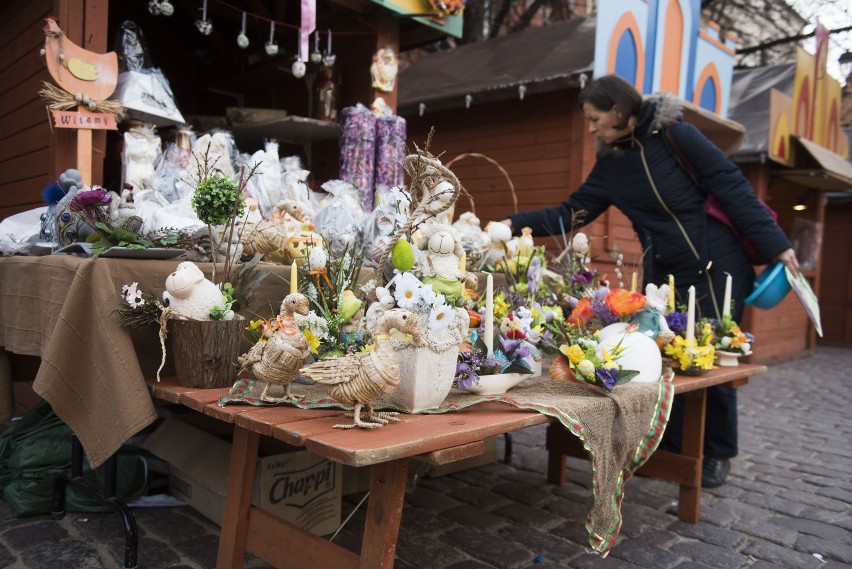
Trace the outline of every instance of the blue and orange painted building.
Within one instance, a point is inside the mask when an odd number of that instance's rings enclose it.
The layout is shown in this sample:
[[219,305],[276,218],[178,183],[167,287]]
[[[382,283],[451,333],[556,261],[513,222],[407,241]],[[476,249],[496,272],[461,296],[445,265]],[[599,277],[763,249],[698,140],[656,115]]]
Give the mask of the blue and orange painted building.
[[632,82],[643,95],[661,91],[675,94],[699,107],[723,117],[727,115],[735,51],[736,38],[733,34],[721,32],[720,27],[711,21],[702,25],[700,0],[599,0],[596,18],[596,36],[594,66],[594,76],[615,73]]

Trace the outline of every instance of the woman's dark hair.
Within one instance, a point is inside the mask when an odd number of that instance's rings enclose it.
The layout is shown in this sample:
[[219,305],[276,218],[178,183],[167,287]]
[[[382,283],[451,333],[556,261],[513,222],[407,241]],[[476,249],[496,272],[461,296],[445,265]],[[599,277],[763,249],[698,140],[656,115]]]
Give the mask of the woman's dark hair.
[[622,121],[616,128],[625,128],[630,117],[638,117],[641,111],[642,103],[642,96],[629,82],[617,75],[611,74],[594,79],[580,94],[579,101],[581,108],[586,102],[601,111],[609,111],[615,108],[621,113]]

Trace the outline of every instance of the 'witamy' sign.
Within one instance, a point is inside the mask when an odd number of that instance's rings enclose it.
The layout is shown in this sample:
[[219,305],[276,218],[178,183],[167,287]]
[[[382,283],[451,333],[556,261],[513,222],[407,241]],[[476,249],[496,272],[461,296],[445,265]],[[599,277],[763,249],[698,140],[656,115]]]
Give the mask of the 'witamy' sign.
[[93,113],[81,110],[75,111],[70,111],[50,110],[56,128],[92,129],[95,130],[117,130],[117,126],[115,118],[112,114],[106,113]]

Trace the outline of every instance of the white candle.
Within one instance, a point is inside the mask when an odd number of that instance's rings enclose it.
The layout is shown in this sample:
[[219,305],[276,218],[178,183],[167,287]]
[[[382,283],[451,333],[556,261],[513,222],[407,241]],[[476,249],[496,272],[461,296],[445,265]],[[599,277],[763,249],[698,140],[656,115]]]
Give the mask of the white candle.
[[687,313],[686,336],[687,344],[694,344],[695,310],[695,286],[690,286],[688,290],[688,309]]
[[727,273],[723,304],[723,316],[727,316],[730,315],[731,301],[732,277],[731,274]]
[[637,291],[638,281],[638,276],[637,272],[634,271],[632,274],[631,288],[631,292],[635,292]]
[[483,338],[487,351],[487,357],[493,354],[493,297],[493,277],[491,273],[488,273],[486,283],[486,305]]
[[670,274],[668,277],[669,290],[668,303],[668,308],[669,312],[673,312],[675,308],[675,294],[674,277]]

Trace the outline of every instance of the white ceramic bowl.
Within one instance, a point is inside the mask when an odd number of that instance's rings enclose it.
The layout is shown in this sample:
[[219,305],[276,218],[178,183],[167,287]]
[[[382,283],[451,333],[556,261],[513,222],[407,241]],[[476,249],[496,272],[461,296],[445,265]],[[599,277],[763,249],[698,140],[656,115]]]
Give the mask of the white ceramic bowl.
[[464,391],[480,395],[497,395],[502,394],[521,383],[526,379],[531,378],[530,374],[512,373],[479,376],[479,384],[475,383]]

